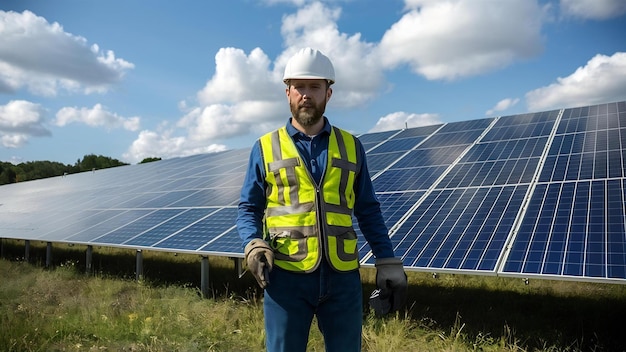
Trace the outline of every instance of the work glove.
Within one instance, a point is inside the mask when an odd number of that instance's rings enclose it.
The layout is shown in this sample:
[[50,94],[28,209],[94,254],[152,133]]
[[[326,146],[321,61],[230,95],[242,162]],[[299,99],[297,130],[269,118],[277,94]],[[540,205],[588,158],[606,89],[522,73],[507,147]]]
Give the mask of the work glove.
[[245,247],[244,251],[246,264],[248,268],[262,289],[265,289],[269,283],[269,272],[272,270],[274,258],[274,254],[272,249],[263,239],[252,239]]
[[376,284],[379,291],[378,296],[380,300],[388,302],[389,312],[397,311],[403,308],[406,302],[407,296],[407,287],[408,289],[407,277],[404,271],[402,261],[398,258],[393,257],[389,258],[382,258],[376,259],[375,266],[377,270],[376,277]]

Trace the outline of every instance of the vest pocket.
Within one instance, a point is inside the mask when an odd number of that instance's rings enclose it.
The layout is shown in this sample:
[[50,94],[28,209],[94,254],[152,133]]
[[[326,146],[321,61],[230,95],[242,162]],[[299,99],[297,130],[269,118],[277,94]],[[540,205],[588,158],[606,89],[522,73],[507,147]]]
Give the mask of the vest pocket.
[[343,271],[349,271],[357,269],[359,266],[358,262],[357,239],[357,234],[352,230],[350,230],[335,236],[328,236],[330,253],[329,254],[332,265],[338,270]]
[[283,231],[276,234],[270,234],[270,246],[274,249],[275,255],[275,259],[287,261],[301,261],[305,259],[307,255],[307,240],[301,232],[297,231]]

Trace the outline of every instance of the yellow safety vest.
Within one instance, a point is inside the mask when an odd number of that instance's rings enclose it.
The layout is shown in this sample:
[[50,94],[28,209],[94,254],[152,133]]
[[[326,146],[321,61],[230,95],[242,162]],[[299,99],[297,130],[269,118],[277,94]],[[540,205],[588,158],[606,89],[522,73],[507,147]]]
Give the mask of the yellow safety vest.
[[286,128],[284,127],[259,138],[265,170],[267,206],[265,216],[265,223],[270,245],[274,249],[275,265],[288,271],[309,273],[313,271],[319,266],[323,251],[330,264],[335,270],[343,272],[357,270],[359,266],[356,234],[352,225],[352,212],[355,201],[354,184],[360,162],[356,148],[356,138],[351,134],[333,126],[329,139],[327,164],[322,179],[322,184],[318,187],[310,174]]

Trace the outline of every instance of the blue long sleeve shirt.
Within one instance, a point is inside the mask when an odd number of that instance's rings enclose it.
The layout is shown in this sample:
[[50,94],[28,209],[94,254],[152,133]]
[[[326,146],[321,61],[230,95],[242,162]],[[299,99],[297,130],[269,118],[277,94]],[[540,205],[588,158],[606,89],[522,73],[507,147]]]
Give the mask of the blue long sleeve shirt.
[[[358,221],[360,229],[371,248],[376,258],[386,258],[394,256],[392,245],[388,235],[388,231],[380,210],[380,204],[376,197],[368,171],[364,149],[357,139],[358,145],[357,149],[363,161],[355,181],[355,197],[354,214]],[[244,246],[254,238],[263,238],[263,226],[262,222],[266,206],[266,192],[265,171],[261,151],[260,143],[257,139],[251,150],[247,172],[242,187],[236,225]],[[293,127],[290,118],[286,126],[287,131],[291,137],[316,184],[320,184],[327,162],[327,149],[332,126],[324,116],[324,129],[317,135],[313,137],[308,136]]]

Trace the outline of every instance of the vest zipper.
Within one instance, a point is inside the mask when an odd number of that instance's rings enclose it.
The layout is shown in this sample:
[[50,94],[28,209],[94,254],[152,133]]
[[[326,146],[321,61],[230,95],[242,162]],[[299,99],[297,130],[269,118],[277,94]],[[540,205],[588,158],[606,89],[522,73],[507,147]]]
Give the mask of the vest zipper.
[[[305,168],[308,177],[315,188],[316,195],[315,196],[317,217],[317,223],[316,225],[318,234],[318,238],[320,242],[320,248],[321,256],[316,266],[322,265],[322,260],[327,260],[328,262],[327,246],[324,229],[326,224],[325,219],[322,195],[322,184],[323,186],[327,167],[330,162],[327,147],[327,159],[325,165],[318,165],[318,167],[323,167],[323,171],[318,184],[313,177],[310,170],[306,167]],[[304,159],[299,152],[301,160],[305,160]]]
[[325,222],[323,210],[323,203],[320,198],[322,197],[320,187],[316,184],[316,200],[317,204],[316,208],[317,214],[317,225],[318,237],[320,241],[320,250],[321,252],[320,265],[322,260],[327,260],[327,251],[326,247],[327,247],[325,236],[325,231],[323,231]]

